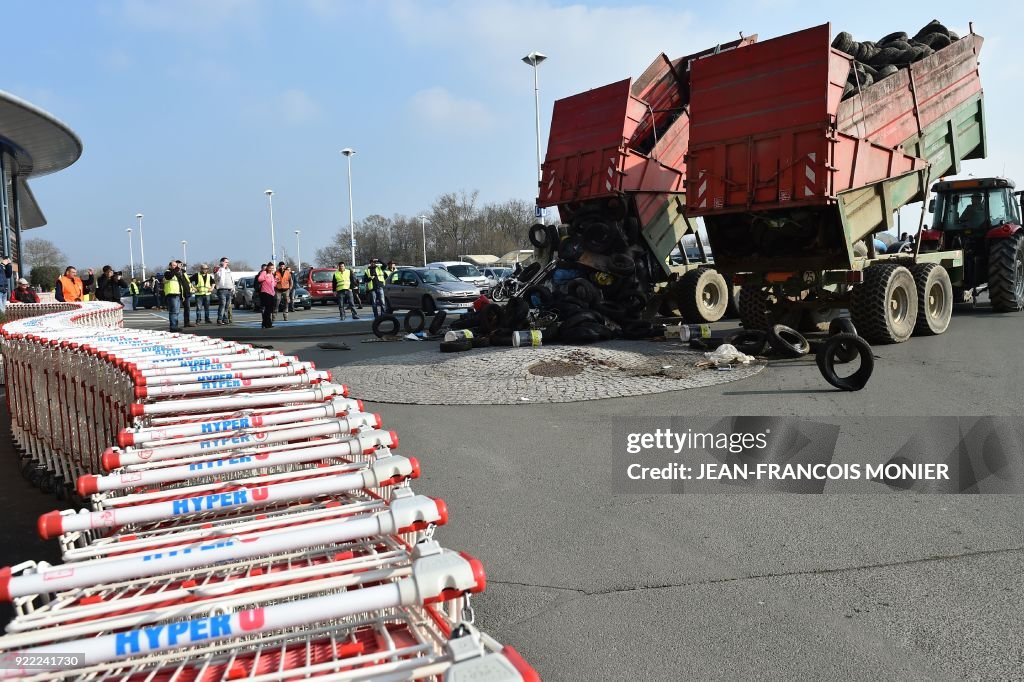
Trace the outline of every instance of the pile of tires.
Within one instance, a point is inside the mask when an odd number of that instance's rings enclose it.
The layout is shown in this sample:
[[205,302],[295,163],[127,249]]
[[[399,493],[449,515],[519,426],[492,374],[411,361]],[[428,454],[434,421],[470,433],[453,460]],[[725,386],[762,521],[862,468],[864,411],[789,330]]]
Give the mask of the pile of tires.
[[871,85],[888,77],[960,39],[958,34],[950,30],[937,20],[933,20],[911,37],[905,32],[890,33],[877,41],[856,41],[849,32],[840,32],[832,42],[832,47],[850,55],[855,59],[844,89],[843,99],[849,98]]

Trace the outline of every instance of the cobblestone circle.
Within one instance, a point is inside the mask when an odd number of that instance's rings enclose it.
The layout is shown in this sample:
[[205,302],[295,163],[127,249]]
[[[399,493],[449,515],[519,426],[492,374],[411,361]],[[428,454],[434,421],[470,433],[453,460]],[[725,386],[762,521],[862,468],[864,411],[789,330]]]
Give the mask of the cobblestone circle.
[[[556,346],[537,348],[490,348],[442,355],[436,349],[380,360],[356,362],[332,369],[334,377],[349,386],[352,396],[371,402],[438,405],[560,403],[651,394],[702,387],[745,379],[765,369],[762,363],[736,367],[731,371],[693,367],[704,355],[681,344],[619,341],[592,346]],[[536,363],[569,363],[579,366],[582,371],[566,376],[542,376],[529,371]]]

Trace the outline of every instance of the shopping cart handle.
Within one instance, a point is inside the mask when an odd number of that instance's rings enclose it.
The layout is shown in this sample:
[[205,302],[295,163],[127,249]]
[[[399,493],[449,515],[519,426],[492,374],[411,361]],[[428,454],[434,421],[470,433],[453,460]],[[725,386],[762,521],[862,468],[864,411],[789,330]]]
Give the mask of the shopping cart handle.
[[437,542],[431,542],[417,544],[415,554],[423,554],[425,550],[432,553],[419,556],[414,560],[410,579],[397,582],[402,603],[407,605],[436,603],[456,598],[465,594],[482,592],[486,586],[486,576],[482,563],[469,555],[446,550],[436,551]]
[[410,458],[398,455],[389,455],[376,459],[362,474],[365,488],[377,488],[396,483],[409,478],[417,479],[420,473],[418,461],[414,458]]
[[[446,525],[448,518],[448,512],[447,507],[443,500],[437,500],[423,495],[413,495],[409,496],[396,496],[391,502],[381,521],[381,530],[382,534],[402,533],[425,529],[429,524]],[[390,528],[386,522],[386,518],[390,523]]]

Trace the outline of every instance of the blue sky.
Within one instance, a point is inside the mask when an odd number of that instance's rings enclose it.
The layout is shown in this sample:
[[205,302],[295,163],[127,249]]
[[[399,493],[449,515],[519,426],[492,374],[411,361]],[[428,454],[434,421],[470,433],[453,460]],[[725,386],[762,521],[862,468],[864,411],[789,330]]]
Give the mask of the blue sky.
[[145,213],[147,267],[181,255],[180,240],[187,239],[192,263],[225,255],[255,263],[271,255],[265,189],[273,188],[277,242],[294,255],[296,229],[301,229],[304,260],[348,222],[347,170],[339,149],[353,147],[354,215],[419,214],[441,192],[479,189],[481,203],[535,196],[535,144],[532,70],[519,59],[533,49],[550,56],[539,68],[543,139],[554,99],[640,73],[661,50],[674,57],[736,38],[739,31],[768,38],[828,21],[859,39],[874,39],[895,30],[915,31],[934,17],[965,33],[970,19],[987,41],[981,58],[989,127],[990,158],[964,169],[978,175],[1003,173],[1024,182],[1017,119],[1022,104],[1017,31],[1024,13],[1015,3],[831,3],[764,0],[746,3],[489,1],[174,0],[4,1],[5,53],[10,57],[0,87],[56,115],[80,135],[86,150],[70,169],[30,182],[49,224],[27,235],[56,241],[78,266],[128,262],[125,228],[135,226],[135,213]]

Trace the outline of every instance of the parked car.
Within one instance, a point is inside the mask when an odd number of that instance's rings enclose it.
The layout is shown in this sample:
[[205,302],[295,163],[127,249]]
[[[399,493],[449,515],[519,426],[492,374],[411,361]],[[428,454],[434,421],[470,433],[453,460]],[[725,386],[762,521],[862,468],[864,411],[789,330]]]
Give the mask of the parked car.
[[233,306],[237,309],[255,309],[254,305],[258,305],[259,297],[255,295],[255,277],[244,277],[237,280],[235,291],[233,297]]
[[508,277],[512,274],[512,268],[504,267],[486,267],[482,269],[482,274],[488,279],[488,283],[489,288],[492,288],[500,282]]
[[293,305],[295,309],[302,308],[306,310],[312,310],[313,300],[309,291],[305,288],[300,286],[295,288],[293,296]]
[[488,279],[475,265],[468,263],[456,261],[441,261],[427,264],[427,268],[438,268],[446,270],[460,280],[474,285],[480,288],[484,294],[488,293],[489,287]]
[[420,309],[426,314],[432,314],[438,310],[452,311],[469,309],[481,293],[479,288],[464,282],[446,270],[428,267],[401,269],[392,274],[385,286],[385,297],[388,308],[392,310]]
[[337,297],[334,291],[333,275],[336,269],[328,268],[310,268],[299,273],[297,277],[297,284],[308,291],[313,301],[323,305],[328,303],[337,304]]

